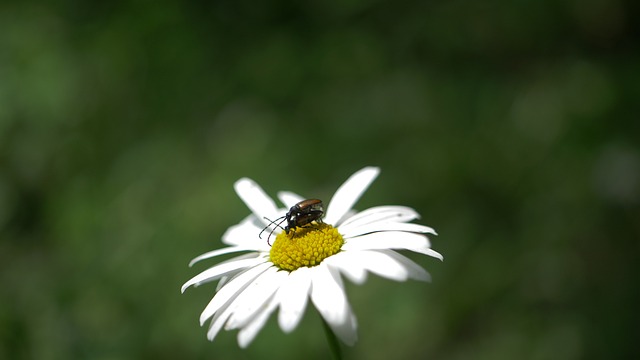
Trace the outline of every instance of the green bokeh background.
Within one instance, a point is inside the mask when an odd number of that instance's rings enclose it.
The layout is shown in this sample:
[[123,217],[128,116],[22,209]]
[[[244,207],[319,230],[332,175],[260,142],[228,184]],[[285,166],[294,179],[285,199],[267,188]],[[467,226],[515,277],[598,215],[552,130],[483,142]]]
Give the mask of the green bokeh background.
[[212,284],[179,294],[179,285],[215,261],[187,268],[190,258],[219,246],[222,233],[249,213],[231,187],[243,175],[257,180],[271,196],[284,189],[327,200],[348,175],[367,165],[381,166],[382,174],[358,204],[358,209],[385,204],[410,205],[423,215],[421,222],[439,230],[432,246],[446,256],[444,263],[421,255],[411,257],[431,272],[433,283],[397,283],[373,277],[363,286],[348,285],[347,292],[360,324],[358,344],[343,351],[348,359],[640,359],[637,265],[640,253],[640,64],[637,2],[618,0],[469,1],[205,1],[143,1],[86,2],[66,1],[2,1],[0,10],[0,359],[326,359],[329,354],[318,316],[310,310],[295,333],[284,335],[273,317],[247,350],[238,349],[235,332],[224,332],[211,344],[197,317],[216,289]]

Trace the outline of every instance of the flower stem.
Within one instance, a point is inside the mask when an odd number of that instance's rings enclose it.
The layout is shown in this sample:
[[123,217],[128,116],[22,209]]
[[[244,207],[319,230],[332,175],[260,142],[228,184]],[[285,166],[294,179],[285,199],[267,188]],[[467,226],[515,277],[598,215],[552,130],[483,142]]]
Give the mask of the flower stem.
[[322,321],[325,332],[330,349],[334,360],[342,360],[342,356],[339,342],[335,334],[322,316],[320,316]]

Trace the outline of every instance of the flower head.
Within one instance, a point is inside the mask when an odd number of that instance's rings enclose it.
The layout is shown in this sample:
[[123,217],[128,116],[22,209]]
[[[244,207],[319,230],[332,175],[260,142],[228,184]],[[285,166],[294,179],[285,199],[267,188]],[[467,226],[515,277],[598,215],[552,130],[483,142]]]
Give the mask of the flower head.
[[[223,327],[227,330],[239,329],[238,340],[241,347],[247,347],[263,326],[272,312],[279,308],[278,321],[282,330],[288,333],[294,330],[301,319],[309,299],[338,338],[352,346],[357,340],[357,326],[356,319],[347,300],[341,275],[357,284],[364,284],[368,272],[396,281],[411,279],[429,281],[429,274],[417,264],[394,250],[407,250],[442,259],[442,255],[431,249],[427,234],[436,234],[432,228],[409,222],[420,217],[413,209],[401,206],[380,206],[357,212],[352,207],[377,176],[379,168],[367,167],[355,173],[338,189],[329,203],[323,218],[314,213],[314,221],[306,222],[310,217],[303,209],[295,215],[291,212],[304,198],[291,192],[279,192],[278,197],[286,207],[281,208],[252,180],[244,177],[235,183],[235,191],[253,213],[238,224],[230,227],[222,237],[222,241],[230,246],[203,254],[192,260],[190,265],[202,260],[225,254],[242,252],[243,254],[205,270],[185,283],[181,290],[219,279],[217,292],[199,317],[201,325],[211,318],[207,336],[212,341]],[[270,227],[276,235],[272,245],[258,235],[266,227]],[[290,220],[284,229],[271,219]]]

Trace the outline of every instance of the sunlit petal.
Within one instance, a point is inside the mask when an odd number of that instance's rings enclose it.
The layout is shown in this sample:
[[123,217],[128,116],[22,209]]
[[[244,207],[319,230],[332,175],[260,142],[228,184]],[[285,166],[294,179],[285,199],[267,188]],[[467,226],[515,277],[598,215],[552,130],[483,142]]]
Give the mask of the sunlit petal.
[[250,214],[239,223],[228,228],[222,236],[223,243],[234,246],[254,247],[254,238],[256,238],[261,229],[265,227],[264,226],[261,220],[260,222],[254,214]]
[[347,231],[348,228],[354,226],[360,226],[377,222],[408,222],[419,218],[419,214],[414,210],[408,207],[400,206],[379,206],[366,209],[344,220],[344,222],[339,226],[341,230]]
[[374,251],[359,251],[356,259],[353,259],[356,261],[365,269],[377,275],[396,281],[405,281],[408,277],[408,270],[400,263],[394,259],[382,253]]
[[238,195],[258,219],[267,225],[268,221],[264,220],[265,217],[273,220],[277,217],[278,209],[272,198],[268,196],[260,186],[252,180],[248,178],[242,178],[235,183],[234,187]]
[[380,252],[394,259],[404,267],[407,271],[409,278],[421,281],[430,281],[431,277],[428,272],[421,267],[417,264],[408,258],[392,250],[386,250],[382,249],[380,250],[371,250],[373,251]]
[[359,252],[343,251],[325,260],[330,267],[337,269],[348,279],[352,282],[359,285],[364,283],[367,278],[367,273],[364,267],[360,263],[356,261],[358,256]]
[[411,223],[389,222],[376,222],[374,223],[366,224],[358,226],[341,227],[340,230],[341,234],[346,238],[358,236],[370,233],[386,231],[398,231],[418,233],[427,233],[436,235],[434,229],[430,227],[418,224]]
[[236,308],[233,315],[229,319],[226,325],[226,329],[242,328],[249,322],[256,313],[278,289],[288,273],[281,271],[274,267],[270,267],[243,290],[241,296],[236,300],[235,304]]
[[437,258],[442,260],[442,255],[430,249],[428,239],[423,235],[419,234],[393,231],[387,232],[379,232],[351,238],[343,245],[343,250],[360,250],[383,249],[404,249],[420,253]]
[[[241,270],[243,271],[234,272],[227,275],[222,276],[218,281],[216,288],[216,292],[220,290],[226,283],[241,274],[247,270]],[[266,260],[265,256],[253,251],[230,259],[222,262],[218,263],[218,265],[228,262],[232,262],[244,259],[256,258],[261,257]]]
[[264,306],[252,320],[244,327],[239,331],[238,336],[238,343],[241,348],[245,348],[248,347],[255,337],[264,326],[270,314],[274,311],[278,304],[275,299],[275,295],[272,295],[268,300]]
[[336,275],[332,272],[324,262],[316,266],[312,272],[312,277],[311,300],[322,316],[330,325],[337,326],[344,324],[347,319],[349,311],[345,293]]
[[261,274],[268,268],[272,266],[272,263],[265,262],[247,270],[228,282],[225,286],[220,289],[205,308],[200,317],[200,321],[201,325],[217,311],[234,298]]
[[349,211],[378,175],[380,170],[376,167],[366,167],[357,172],[347,179],[344,184],[340,186],[330,201],[326,211],[325,222],[334,225],[339,225],[339,222],[343,217]]
[[281,286],[277,295],[280,306],[278,321],[281,328],[285,333],[289,333],[295,329],[300,321],[306,307],[311,285],[311,278],[309,273],[311,269],[307,267],[302,267],[290,273],[287,281]]
[[262,258],[254,258],[250,259],[245,259],[233,262],[225,263],[212,267],[202,272],[186,282],[181,289],[182,293],[190,286],[198,286],[204,283],[216,280],[225,275],[239,270],[245,268],[252,267],[265,262],[266,260]]
[[224,325],[225,323],[232,313],[233,309],[232,302],[240,293],[236,293],[233,298],[222,307],[219,312],[216,312],[212,319],[211,323],[207,332],[207,338],[209,341],[213,341],[217,335]]
[[191,260],[189,264],[189,267],[193,266],[196,263],[202,260],[225,254],[237,252],[248,251],[255,250],[250,248],[238,246],[233,246],[235,247],[230,247],[219,249],[205,253]]
[[355,317],[350,308],[348,310],[347,320],[343,323],[339,324],[334,324],[328,323],[335,335],[344,343],[349,346],[353,346],[356,342],[358,338],[357,333],[357,321]]

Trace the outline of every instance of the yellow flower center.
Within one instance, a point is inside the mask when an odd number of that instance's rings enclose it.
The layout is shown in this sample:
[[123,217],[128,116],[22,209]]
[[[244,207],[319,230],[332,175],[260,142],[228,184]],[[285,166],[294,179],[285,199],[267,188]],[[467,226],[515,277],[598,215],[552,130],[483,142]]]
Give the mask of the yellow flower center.
[[284,231],[278,234],[274,242],[270,251],[270,259],[272,263],[282,270],[293,271],[303,266],[310,267],[316,266],[326,258],[339,252],[344,241],[337,229],[330,225],[322,223],[318,224],[314,223],[310,226],[292,229],[287,235]]

